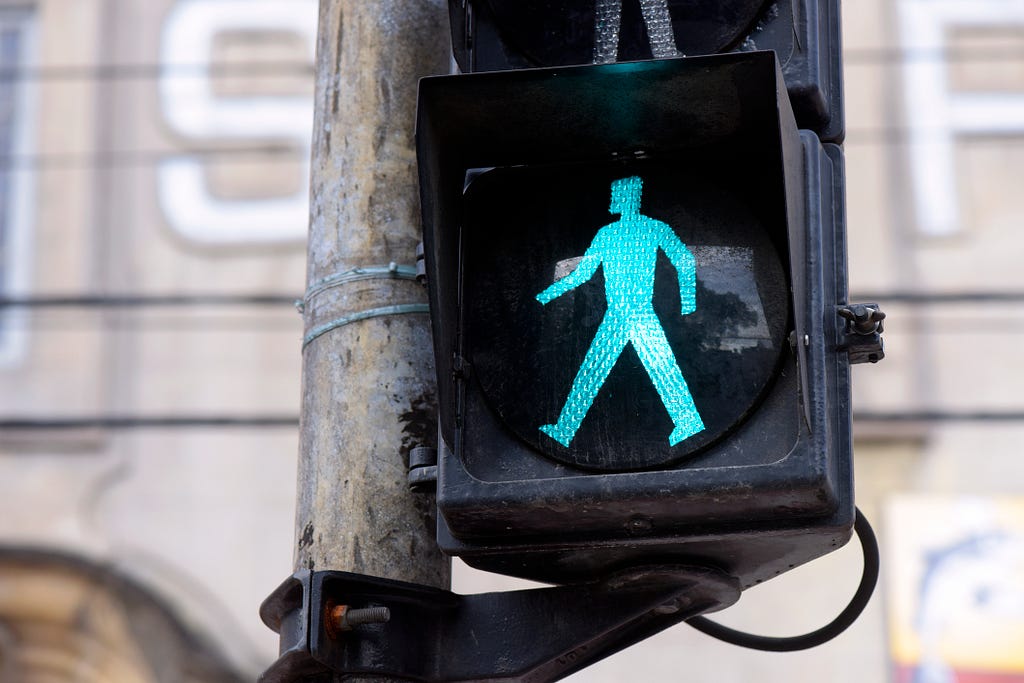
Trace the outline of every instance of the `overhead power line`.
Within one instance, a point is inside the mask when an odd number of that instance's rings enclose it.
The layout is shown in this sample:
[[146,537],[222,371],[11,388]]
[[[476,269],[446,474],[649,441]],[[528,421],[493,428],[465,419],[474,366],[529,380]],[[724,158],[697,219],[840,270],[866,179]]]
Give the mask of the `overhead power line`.
[[[300,297],[293,294],[273,292],[234,294],[205,292],[195,293],[174,292],[159,294],[70,294],[27,296],[0,296],[0,308],[44,309],[57,308],[178,308],[209,306],[227,307],[234,306],[294,306]],[[868,301],[884,303],[907,303],[927,305],[980,303],[991,304],[1024,302],[1024,291],[1018,290],[967,291],[955,292],[920,292],[893,290],[895,291],[860,292],[850,297],[850,301]]]
[[1024,44],[1019,46],[1013,45],[930,48],[903,48],[897,47],[875,48],[848,48],[843,51],[843,60],[848,63],[895,64],[912,61],[936,61],[955,62],[1024,60]]
[[941,304],[994,303],[1015,303],[1024,302],[1024,291],[1002,290],[1004,291],[991,290],[993,291],[929,292],[897,291],[870,293],[860,293],[850,300],[863,301],[871,301],[897,303],[910,303],[934,305]]
[[[171,158],[196,157],[211,162],[239,164],[254,163],[276,163],[305,161],[309,151],[299,146],[279,143],[250,146],[190,147],[159,149],[117,150],[101,152],[0,155],[0,171],[30,171],[57,169],[103,170],[107,169],[154,166]],[[909,144],[911,140],[911,128],[906,126],[848,128],[845,140],[848,145]],[[989,134],[958,134],[957,138],[985,139],[998,140],[1000,145],[1005,145],[1008,139],[1024,140],[1024,131],[1020,134],[995,133]]]
[[195,294],[174,293],[155,295],[67,295],[12,297],[0,297],[0,307],[15,308],[169,308],[215,306],[263,306],[294,305],[299,298],[293,295],[274,293],[233,294],[199,293]]
[[913,422],[917,423],[954,422],[1024,422],[1024,410],[1008,410],[1002,411],[983,409],[967,410],[932,410],[879,412],[871,411],[858,411],[854,413],[854,420],[867,422],[872,421],[879,422],[902,423]]
[[[912,133],[934,133],[944,135],[950,134],[958,140],[991,141],[998,141],[999,146],[1006,146],[1008,140],[1019,140],[1024,139],[1024,125],[1021,132],[981,132],[963,133],[940,128],[924,126],[913,127],[909,126],[880,126],[876,127],[847,128],[845,142],[847,146],[852,145],[875,145],[880,144],[903,145],[913,142]],[[923,144],[928,144],[926,140]]]
[[102,169],[116,167],[151,166],[172,158],[181,157],[197,157],[234,163],[265,163],[271,156],[275,162],[288,157],[287,161],[301,161],[307,157],[308,151],[299,146],[287,144],[264,144],[255,146],[209,147],[186,147],[175,149],[121,150],[86,153],[51,153],[8,155],[0,155],[0,169],[40,169],[65,168]]
[[[309,62],[294,60],[262,60],[258,61],[222,63],[164,63],[58,64],[33,67],[29,66],[0,68],[0,80],[15,81],[84,81],[149,80],[160,78],[192,78],[244,76],[291,77],[314,77],[315,65]],[[881,47],[875,48],[847,48],[843,53],[844,62],[854,64],[897,64],[910,61],[978,62],[1024,60],[1024,46],[1006,45],[964,47],[922,48]]]
[[92,64],[71,64],[28,67],[0,68],[0,81],[100,81],[123,80],[150,80],[169,77],[186,78],[226,77],[230,76],[301,77],[312,78],[315,74],[315,67],[311,62],[288,61],[255,61],[253,62],[172,64],[150,63]]
[[[300,418],[296,415],[270,415],[107,415],[64,417],[23,416],[0,418],[0,431],[63,431],[85,429],[134,430],[139,429],[231,429],[235,428],[264,429],[297,428]],[[854,420],[865,422],[916,423],[986,422],[1024,422],[1024,410],[1012,410],[1000,411],[981,409],[975,410],[960,410],[886,411],[888,412],[858,411],[854,413]]]
[[101,415],[99,416],[65,417],[13,417],[0,419],[0,430],[25,431],[41,430],[114,429],[120,430],[135,429],[226,428],[296,428],[300,422],[297,415],[163,415],[141,416],[117,415]]

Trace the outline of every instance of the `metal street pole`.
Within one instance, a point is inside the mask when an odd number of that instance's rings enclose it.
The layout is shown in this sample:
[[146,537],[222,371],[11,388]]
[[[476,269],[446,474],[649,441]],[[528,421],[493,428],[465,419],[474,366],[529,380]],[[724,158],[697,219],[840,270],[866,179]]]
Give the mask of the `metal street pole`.
[[450,584],[449,562],[434,545],[434,514],[430,500],[407,489],[407,461],[411,447],[436,442],[435,378],[425,291],[414,279],[415,250],[420,238],[414,131],[417,78],[449,71],[449,46],[446,3],[440,0],[320,0],[307,278],[308,287],[303,306],[305,328],[298,479],[296,569],[342,570],[445,588]]

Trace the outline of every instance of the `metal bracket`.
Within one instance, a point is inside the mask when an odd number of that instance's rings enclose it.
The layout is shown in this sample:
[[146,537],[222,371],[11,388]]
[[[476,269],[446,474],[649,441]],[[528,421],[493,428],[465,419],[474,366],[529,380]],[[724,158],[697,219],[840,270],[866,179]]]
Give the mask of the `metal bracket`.
[[[736,579],[715,569],[672,565],[656,565],[622,571],[600,582],[508,592],[463,595],[424,586],[338,571],[298,571],[283,583],[261,606],[260,615],[265,624],[280,635],[280,658],[258,679],[262,683],[329,683],[335,675],[380,676],[431,683],[477,681],[535,683],[557,680],[688,618],[727,607],[738,599],[740,590]],[[347,619],[348,630],[339,628],[338,615],[357,613],[368,619]]]
[[884,358],[883,323],[886,315],[875,302],[865,304],[852,304],[838,308],[836,313],[846,321],[841,337],[839,348],[848,352],[850,364],[870,362],[875,363]]
[[416,247],[416,273],[415,278],[420,285],[427,286],[427,277],[425,261],[425,248],[423,242],[419,242]]
[[429,446],[416,446],[409,452],[409,460],[407,481],[410,490],[414,492],[432,492],[436,490],[438,472],[437,463],[437,449]]

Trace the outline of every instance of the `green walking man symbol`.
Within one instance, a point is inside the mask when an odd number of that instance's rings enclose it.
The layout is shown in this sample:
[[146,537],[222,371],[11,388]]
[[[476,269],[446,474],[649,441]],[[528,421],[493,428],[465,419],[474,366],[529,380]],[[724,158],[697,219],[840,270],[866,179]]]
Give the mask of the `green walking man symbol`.
[[556,424],[543,425],[539,429],[565,447],[569,446],[616,361],[628,343],[632,343],[675,426],[669,437],[669,444],[673,446],[705,428],[653,306],[653,294],[656,260],[659,247],[665,253],[676,270],[679,284],[682,316],[696,310],[696,273],[694,257],[668,224],[640,214],[642,180],[637,175],[612,182],[609,213],[621,215],[618,220],[599,229],[591,244],[574,270],[537,295],[536,299],[543,305],[588,281],[599,266],[603,266],[607,310],[577,374]]

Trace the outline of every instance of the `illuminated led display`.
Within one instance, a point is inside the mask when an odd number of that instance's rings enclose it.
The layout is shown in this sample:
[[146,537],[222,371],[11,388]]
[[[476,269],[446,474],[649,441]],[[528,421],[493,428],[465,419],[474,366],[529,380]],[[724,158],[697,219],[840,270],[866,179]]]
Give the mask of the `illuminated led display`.
[[[771,381],[786,343],[789,290],[767,216],[695,156],[693,164],[667,165],[657,161],[484,169],[468,177],[461,237],[464,318],[460,345],[467,393],[482,400],[467,400],[463,419],[469,428],[494,415],[500,426],[555,463],[600,470],[636,470],[691,459],[741,424]],[[513,475],[474,441],[467,445],[467,468],[481,478]],[[468,439],[487,438],[486,431],[467,429]]]
[[599,229],[590,246],[574,270],[537,295],[536,299],[543,305],[589,280],[599,267],[603,267],[607,310],[575,379],[556,423],[541,426],[540,430],[564,446],[569,446],[598,393],[627,344],[632,344],[675,426],[667,440],[673,445],[705,429],[702,420],[653,306],[655,267],[659,248],[666,254],[677,272],[682,316],[696,311],[696,270],[694,257],[667,224],[639,213],[643,180],[636,175],[612,182],[609,212],[621,217]]

